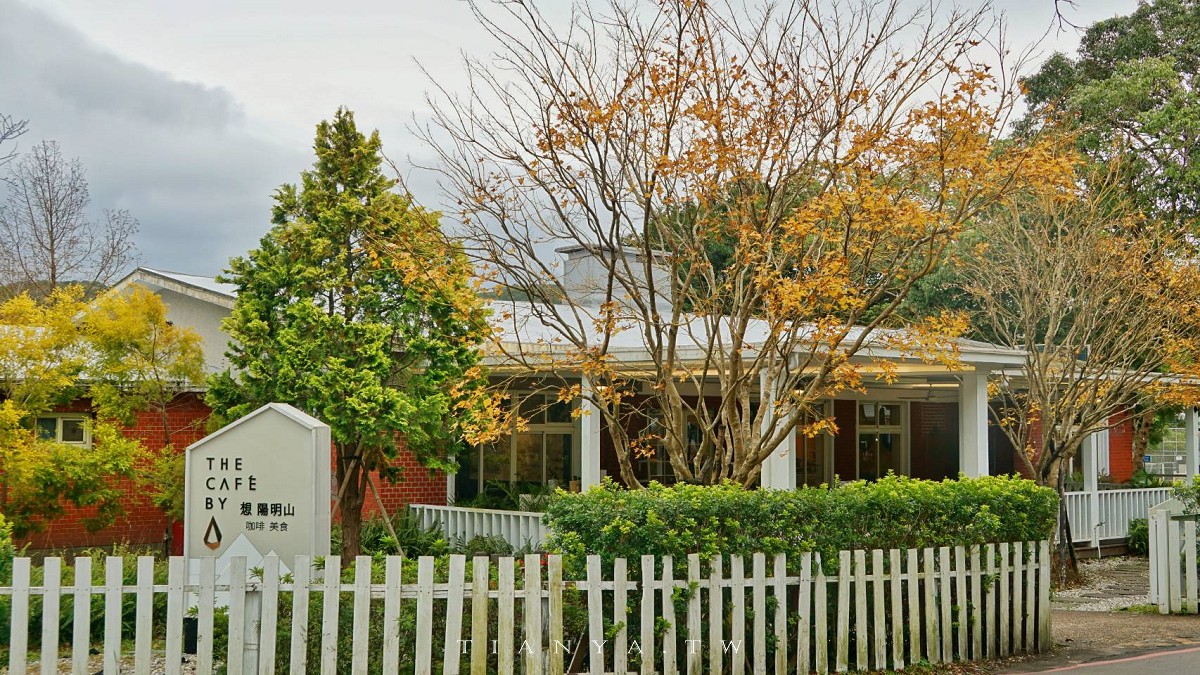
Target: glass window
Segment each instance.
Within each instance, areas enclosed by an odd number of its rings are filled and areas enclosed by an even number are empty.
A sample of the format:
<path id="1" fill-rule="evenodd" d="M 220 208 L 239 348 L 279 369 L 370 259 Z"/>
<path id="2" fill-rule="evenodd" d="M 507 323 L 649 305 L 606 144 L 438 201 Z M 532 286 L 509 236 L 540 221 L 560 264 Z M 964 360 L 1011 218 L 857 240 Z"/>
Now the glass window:
<path id="1" fill-rule="evenodd" d="M 901 403 L 862 402 L 859 406 L 857 478 L 867 480 L 875 480 L 884 476 L 890 471 L 899 472 L 901 468 L 901 456 L 903 423 Z"/>
<path id="2" fill-rule="evenodd" d="M 81 415 L 56 415 L 39 417 L 35 421 L 36 433 L 40 439 L 78 445 L 90 445 L 90 436 L 86 417 Z"/>

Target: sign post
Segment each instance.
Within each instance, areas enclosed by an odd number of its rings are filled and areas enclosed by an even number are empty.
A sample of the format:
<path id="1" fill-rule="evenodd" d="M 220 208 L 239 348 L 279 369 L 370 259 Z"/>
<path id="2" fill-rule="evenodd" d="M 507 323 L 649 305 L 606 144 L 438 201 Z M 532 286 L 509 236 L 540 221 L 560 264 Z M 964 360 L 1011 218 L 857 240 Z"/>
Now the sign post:
<path id="1" fill-rule="evenodd" d="M 197 578 L 200 557 L 216 557 L 218 583 L 228 583 L 231 557 L 245 556 L 247 569 L 261 566 L 266 555 L 278 555 L 282 571 L 288 573 L 296 555 L 327 556 L 330 550 L 330 494 L 331 442 L 329 426 L 287 404 L 270 403 L 186 448 L 184 554 L 193 583 Z M 247 591 L 243 672 L 256 673 L 262 591 Z"/>

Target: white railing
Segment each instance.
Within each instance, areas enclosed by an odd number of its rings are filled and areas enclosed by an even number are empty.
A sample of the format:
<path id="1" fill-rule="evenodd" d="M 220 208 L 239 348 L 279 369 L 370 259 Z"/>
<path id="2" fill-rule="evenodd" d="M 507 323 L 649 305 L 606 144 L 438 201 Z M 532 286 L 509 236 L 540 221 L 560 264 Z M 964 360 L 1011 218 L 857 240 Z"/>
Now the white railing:
<path id="1" fill-rule="evenodd" d="M 543 513 L 461 507 L 413 504 L 408 507 L 419 518 L 423 528 L 439 526 L 450 541 L 467 542 L 477 536 L 497 536 L 503 538 L 516 550 L 541 550 L 548 536 L 549 530 L 542 522 Z"/>
<path id="2" fill-rule="evenodd" d="M 1150 508 L 1170 498 L 1171 487 L 1158 488 L 1103 490 L 1096 491 L 1095 514 L 1089 500 L 1089 492 L 1068 492 L 1064 495 L 1071 524 L 1072 538 L 1075 543 L 1091 542 L 1097 540 L 1122 539 L 1128 536 L 1128 522 L 1137 518 L 1147 518 Z"/>
<path id="3" fill-rule="evenodd" d="M 923 660 L 933 664 L 1044 650 L 1051 646 L 1049 545 L 1044 541 L 935 549 L 840 551 L 836 565 L 823 565 L 819 554 L 806 553 L 789 561 L 784 555 L 677 560 L 644 556 L 639 560 L 588 558 L 580 577 L 565 580 L 561 556 L 526 555 L 523 559 L 452 556 L 442 565 L 429 556 L 413 561 L 390 556 L 375 573 L 370 556 L 355 559 L 352 574 L 330 555 L 318 569 L 308 557 L 296 557 L 288 574 L 274 555 L 248 577 L 245 557 L 231 558 L 231 583 L 217 584 L 214 558 L 200 559 L 199 583 L 187 583 L 185 560 L 173 557 L 159 580 L 151 557 L 139 558 L 135 585 L 125 584 L 122 557 L 107 558 L 102 583 L 95 584 L 89 558 L 76 559 L 74 570 L 63 570 L 60 559 L 47 558 L 38 584 L 31 583 L 32 560 L 14 559 L 12 584 L 0 589 L 10 602 L 9 674 L 24 675 L 37 659 L 52 673 L 60 650 L 62 612 L 74 615 L 69 643 L 73 672 L 149 672 L 159 662 L 169 675 L 181 673 L 185 601 L 198 603 L 195 672 L 206 675 L 224 666 L 228 673 L 367 672 L 368 664 L 379 663 L 382 672 L 473 672 L 560 674 L 571 665 L 593 672 L 722 672 L 727 662 L 734 672 L 797 672 L 900 669 Z M 588 626 L 572 631 L 564 626 L 564 609 L 586 613 Z M 102 619 L 103 639 L 93 645 L 88 628 L 94 618 Z M 218 620 L 217 596 L 228 597 L 227 619 Z M 100 648 L 100 663 L 89 663 L 92 648 Z M 71 585 L 63 585 L 63 571 L 71 571 Z M 30 621 L 33 609 L 42 611 L 41 621 Z M 41 650 L 30 653 L 30 637 Z"/>
<path id="4" fill-rule="evenodd" d="M 1160 613 L 1200 613 L 1200 598 L 1197 593 L 1200 582 L 1200 571 L 1197 566 L 1197 524 L 1195 515 L 1185 515 L 1182 503 L 1177 499 L 1172 499 L 1154 507 L 1151 511 L 1149 521 L 1150 585 L 1150 601 L 1158 605 Z"/>

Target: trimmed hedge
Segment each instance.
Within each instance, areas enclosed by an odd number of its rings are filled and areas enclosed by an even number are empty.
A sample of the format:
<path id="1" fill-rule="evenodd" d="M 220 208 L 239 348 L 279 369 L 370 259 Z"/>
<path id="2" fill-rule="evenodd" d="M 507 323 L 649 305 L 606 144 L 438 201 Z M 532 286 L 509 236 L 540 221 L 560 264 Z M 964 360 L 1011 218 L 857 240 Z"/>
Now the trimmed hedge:
<path id="1" fill-rule="evenodd" d="M 678 560 L 696 552 L 704 559 L 717 555 L 786 554 L 791 558 L 804 551 L 820 551 L 827 562 L 835 560 L 837 550 L 911 548 L 981 544 L 989 542 L 1042 540 L 1051 536 L 1057 513 L 1056 491 L 1011 475 L 936 482 L 891 475 L 874 482 L 856 482 L 841 486 L 798 489 L 794 491 L 747 490 L 731 483 L 717 486 L 678 485 L 670 488 L 654 483 L 642 490 L 627 490 L 610 481 L 580 494 L 560 492 L 546 510 L 546 521 L 552 529 L 548 548 L 562 553 L 568 566 L 578 569 L 588 554 L 600 554 L 607 564 L 617 557 L 632 558 L 643 555 L 672 555 Z"/>

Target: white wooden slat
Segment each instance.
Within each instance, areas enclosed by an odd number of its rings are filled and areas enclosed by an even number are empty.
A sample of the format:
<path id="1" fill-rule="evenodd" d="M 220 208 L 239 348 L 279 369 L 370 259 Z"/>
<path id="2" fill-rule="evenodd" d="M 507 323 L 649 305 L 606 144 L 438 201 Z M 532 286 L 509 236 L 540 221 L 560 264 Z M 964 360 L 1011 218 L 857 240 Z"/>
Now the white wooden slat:
<path id="1" fill-rule="evenodd" d="M 737 674 L 744 673 L 746 668 L 745 655 L 745 589 L 744 559 L 740 556 L 731 556 L 730 565 L 731 613 L 731 629 L 730 644 L 732 673 Z"/>
<path id="2" fill-rule="evenodd" d="M 488 644 L 487 637 L 489 605 L 490 569 L 488 557 L 476 555 L 473 560 L 471 648 L 471 675 L 486 675 L 488 664 Z M 397 606 L 399 603 L 399 592 L 397 592 Z"/>
<path id="3" fill-rule="evenodd" d="M 869 660 L 869 644 L 868 619 L 866 569 L 866 550 L 858 549 L 853 552 L 854 619 L 855 633 L 855 670 L 866 670 L 870 669 Z"/>
<path id="4" fill-rule="evenodd" d="M 766 675 L 766 573 L 765 556 L 761 552 L 752 554 L 752 581 L 753 641 L 753 672 L 757 675 Z"/>
<path id="5" fill-rule="evenodd" d="M 903 670 L 906 661 L 904 647 L 904 627 L 905 605 L 903 599 L 903 575 L 901 550 L 891 548 L 888 552 L 888 562 L 890 571 L 888 588 L 889 594 L 891 653 L 891 666 L 893 670 Z"/>
<path id="6" fill-rule="evenodd" d="M 872 589 L 873 647 L 875 668 L 879 670 L 885 669 L 887 664 L 887 651 L 886 647 L 887 635 L 887 626 L 885 620 L 885 584 L 886 574 L 884 568 L 883 550 L 874 549 L 871 557 Z"/>
<path id="7" fill-rule="evenodd" d="M 325 566 L 323 571 L 322 624 L 322 631 L 320 652 L 321 664 L 321 674 L 326 675 L 335 675 L 337 668 L 337 652 L 340 604 L 340 577 L 341 565 L 340 556 L 325 556 Z"/>
<path id="8" fill-rule="evenodd" d="M 925 616 L 924 622 L 925 626 L 925 658 L 932 664 L 937 664 L 942 662 L 941 639 L 941 634 L 937 599 L 937 578 L 935 573 L 934 548 L 925 548 L 922 553 L 923 574 L 922 585 L 924 598 Z"/>
<path id="9" fill-rule="evenodd" d="M 662 561 L 663 566 L 661 600 L 662 604 L 662 618 L 666 623 L 667 629 L 663 637 L 662 653 L 663 657 L 663 672 L 667 675 L 674 675 L 678 672 L 676 648 L 677 642 L 677 635 L 675 611 L 673 599 L 674 584 L 673 573 L 673 556 L 663 556 Z"/>
<path id="10" fill-rule="evenodd" d="M 415 674 L 420 675 L 432 675 L 433 619 L 434 571 L 435 559 L 431 556 L 421 556 L 418 560 L 418 572 L 416 597 Z"/>
<path id="11" fill-rule="evenodd" d="M 1181 581 L 1181 522 L 1170 518 L 1167 522 L 1168 562 L 1167 593 L 1171 613 L 1180 613 L 1182 609 L 1182 591 L 1183 587 Z"/>
<path id="12" fill-rule="evenodd" d="M 1051 576 L 1050 564 L 1051 560 L 1048 540 L 1042 540 L 1039 544 L 1039 607 L 1038 652 L 1045 652 L 1053 648 L 1052 631 L 1052 615 L 1050 598 Z"/>
<path id="13" fill-rule="evenodd" d="M 781 553 L 776 555 L 774 562 L 772 579 L 773 583 L 773 595 L 776 601 L 776 609 L 773 623 L 775 639 L 775 655 L 772 673 L 786 673 L 788 660 L 787 617 L 788 604 L 787 599 L 788 595 L 786 577 L 786 556 Z"/>
<path id="14" fill-rule="evenodd" d="M 966 553 L 963 546 L 959 545 L 954 548 L 954 564 L 955 586 L 954 604 L 957 608 L 957 628 L 956 632 L 957 660 L 968 660 L 968 609 L 967 588 Z"/>
<path id="15" fill-rule="evenodd" d="M 810 657 L 812 616 L 812 597 L 813 589 L 811 565 L 813 556 L 811 552 L 803 552 L 801 555 L 798 597 L 797 645 L 796 672 L 806 675 L 810 672 L 812 665 Z"/>
<path id="16" fill-rule="evenodd" d="M 988 659 L 993 659 L 997 653 L 998 637 L 996 633 L 997 593 L 998 581 L 996 571 L 996 546 L 990 543 L 984 547 L 985 567 L 988 581 L 985 590 L 985 615 L 984 628 L 986 637 L 985 642 L 984 656 Z"/>
<path id="17" fill-rule="evenodd" d="M 135 640 L 135 653 L 134 672 L 140 675 L 148 675 L 151 671 L 151 643 L 153 631 L 154 564 L 154 558 L 150 556 L 140 556 L 137 562 Z"/>
<path id="18" fill-rule="evenodd" d="M 215 557 L 202 557 L 200 561 L 200 570 L 198 606 L 196 671 L 201 675 L 207 675 L 213 672 L 213 653 L 215 590 Z"/>
<path id="19" fill-rule="evenodd" d="M 184 585 L 186 577 L 185 559 L 173 555 L 168 562 L 167 604 L 165 654 L 165 675 L 179 675 L 182 671 L 182 627 L 184 611 Z"/>
<path id="20" fill-rule="evenodd" d="M 240 675 L 244 672 L 242 656 L 244 652 L 245 640 L 247 562 L 244 556 L 234 556 L 230 558 L 229 575 L 229 601 L 227 617 L 228 630 L 226 668 L 227 675 Z"/>
<path id="21" fill-rule="evenodd" d="M 23 556 L 12 559 L 12 586 L 13 590 L 10 601 L 10 622 L 9 667 L 8 672 L 12 675 L 24 675 L 27 671 L 28 630 L 30 599 L 31 563 L 29 558 Z"/>
<path id="22" fill-rule="evenodd" d="M 982 591 L 981 587 L 982 573 L 979 545 L 972 545 L 970 549 L 970 584 L 971 618 L 970 626 L 971 640 L 971 647 L 970 658 L 976 660 L 983 659 L 982 640 Z"/>
<path id="23" fill-rule="evenodd" d="M 352 612 L 352 672 L 357 673 L 366 673 L 369 661 L 370 604 L 371 600 L 371 557 L 359 555 L 355 560 L 354 593 Z"/>
<path id="24" fill-rule="evenodd" d="M 641 579 L 642 589 L 640 609 L 640 633 L 639 642 L 641 658 L 641 674 L 649 675 L 655 672 L 654 628 L 656 614 L 654 601 L 655 579 L 655 556 L 643 555 L 641 559 Z"/>
<path id="25" fill-rule="evenodd" d="M 61 583 L 61 558 L 50 557 L 43 560 L 43 574 L 42 623 L 40 661 L 42 675 L 51 675 L 57 672 L 57 667 L 59 648 L 59 634 Z"/>
<path id="26" fill-rule="evenodd" d="M 723 672 L 723 655 L 724 651 L 722 647 L 724 617 L 723 558 L 719 555 L 713 557 L 710 562 L 708 599 L 709 603 L 709 672 Z"/>
<path id="27" fill-rule="evenodd" d="M 289 647 L 289 670 L 292 675 L 299 675 L 307 673 L 307 653 L 310 587 L 312 562 L 308 556 L 294 556 L 292 569 L 293 583 L 291 635 Z"/>
<path id="28" fill-rule="evenodd" d="M 1025 652 L 1025 646 L 1023 631 L 1024 595 L 1023 573 L 1024 551 L 1022 542 L 1014 542 L 1013 547 L 1012 570 L 1012 612 L 1009 620 L 1012 625 L 1013 652 Z"/>
<path id="29" fill-rule="evenodd" d="M 938 595 L 940 607 L 939 624 L 941 640 L 941 652 L 942 660 L 948 663 L 954 661 L 954 650 L 952 616 L 952 595 L 950 571 L 950 547 L 939 547 L 938 552 Z"/>
<path id="30" fill-rule="evenodd" d="M 687 606 L 687 650 L 686 659 L 688 675 L 699 675 L 702 664 L 702 654 L 699 647 L 702 643 L 701 623 L 700 562 L 698 554 L 693 554 L 688 555 L 688 587 L 690 591 Z"/>
<path id="31" fill-rule="evenodd" d="M 500 675 L 512 675 L 514 663 L 513 646 L 514 629 L 514 609 L 515 587 L 514 559 L 510 557 L 504 557 L 499 560 L 498 567 L 498 627 L 497 631 L 498 647 L 497 652 Z"/>
<path id="32" fill-rule="evenodd" d="M 614 560 L 613 571 L 613 625 L 620 627 L 615 637 L 613 652 L 613 672 L 627 672 L 627 667 L 629 646 L 628 641 L 629 634 L 628 625 L 628 578 L 627 559 L 618 557 Z M 602 652 L 596 656 L 602 669 L 604 660 Z M 596 650 L 594 643 L 590 648 Z M 598 570 L 597 579 L 600 574 Z"/>
<path id="33" fill-rule="evenodd" d="M 525 630 L 524 640 L 522 647 L 525 665 L 524 674 L 529 675 L 542 675 L 542 601 L 541 554 L 527 554 L 524 559 L 524 567 L 523 602 Z M 447 672 L 455 672 L 448 669 Z"/>
<path id="34" fill-rule="evenodd" d="M 445 637 L 443 657 L 444 661 L 444 673 L 459 673 L 462 650 L 461 646 L 465 581 L 466 559 L 465 555 L 453 555 L 449 557 Z"/>
<path id="35" fill-rule="evenodd" d="M 1033 653 L 1036 649 L 1036 608 L 1037 596 L 1035 555 L 1036 555 L 1036 542 L 1026 542 L 1026 548 L 1029 558 L 1025 571 L 1025 632 L 1025 653 Z"/>
<path id="36" fill-rule="evenodd" d="M 822 557 L 818 552 L 814 561 L 816 573 L 813 589 L 814 589 L 814 634 L 813 643 L 815 652 L 813 661 L 816 672 L 821 673 L 829 672 L 828 656 L 829 636 L 827 614 L 828 605 L 827 598 L 827 590 L 828 581 L 825 575 Z"/>
<path id="37" fill-rule="evenodd" d="M 835 666 L 836 672 L 845 672 L 848 668 L 849 632 L 850 621 L 851 561 L 851 551 L 839 551 L 839 568 L 837 584 L 836 645 L 836 653 Z"/>
<path id="38" fill-rule="evenodd" d="M 1193 614 L 1197 613 L 1196 542 L 1196 522 L 1192 520 L 1184 521 L 1184 544 L 1185 564 L 1184 571 L 1187 602 L 1184 611 Z"/>
<path id="39" fill-rule="evenodd" d="M 999 628 L 999 656 L 1004 657 L 1011 654 L 1011 641 L 1012 637 L 1010 628 L 1011 584 L 1010 580 L 1011 572 L 1010 544 L 1006 543 L 999 544 L 1000 557 L 999 578 L 1000 583 L 999 596 L 999 611 L 997 617 Z"/>
<path id="40" fill-rule="evenodd" d="M 587 579 L 588 633 L 587 651 L 589 664 L 589 672 L 595 675 L 604 673 L 605 656 L 602 646 L 604 642 L 603 618 L 602 573 L 600 556 L 594 555 L 588 555 L 586 562 Z"/>
<path id="41" fill-rule="evenodd" d="M 563 675 L 565 668 L 565 655 L 563 612 L 563 578 L 562 559 L 561 555 L 554 554 L 547 557 L 548 584 L 548 626 L 550 645 L 548 675 Z"/>
<path id="42" fill-rule="evenodd" d="M 72 650 L 72 675 L 85 675 L 90 673 L 88 666 L 91 626 L 92 559 L 88 557 L 76 557 L 73 571 L 73 627 Z"/>
<path id="43" fill-rule="evenodd" d="M 275 670 L 277 631 L 279 599 L 280 569 L 279 558 L 273 554 L 264 557 L 263 565 L 260 629 L 258 675 L 273 675 Z"/>
<path id="44" fill-rule="evenodd" d="M 123 581 L 123 558 L 118 556 L 106 556 L 104 604 L 105 613 L 104 624 L 103 661 L 105 672 L 119 673 L 121 657 Z"/>
<path id="45" fill-rule="evenodd" d="M 920 587 L 917 549 L 907 549 L 906 554 L 906 592 L 908 627 L 909 632 L 908 663 L 917 663 L 922 659 L 921 644 Z"/>

